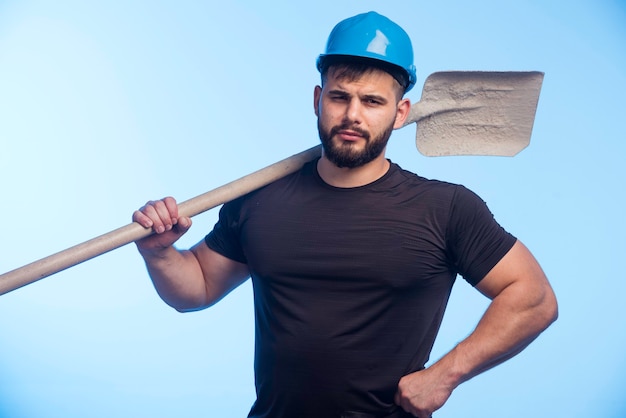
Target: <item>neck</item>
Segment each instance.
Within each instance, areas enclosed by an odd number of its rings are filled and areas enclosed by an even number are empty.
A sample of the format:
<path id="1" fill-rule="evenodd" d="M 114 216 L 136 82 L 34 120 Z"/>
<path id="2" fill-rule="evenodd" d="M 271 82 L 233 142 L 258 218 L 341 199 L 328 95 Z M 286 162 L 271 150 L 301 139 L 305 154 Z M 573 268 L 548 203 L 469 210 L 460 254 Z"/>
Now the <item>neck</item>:
<path id="1" fill-rule="evenodd" d="M 389 169 L 390 163 L 381 153 L 381 156 L 370 162 L 362 166 L 354 168 L 342 168 L 338 167 L 329 160 L 323 154 L 317 164 L 317 169 L 320 176 L 326 183 L 332 186 L 342 188 L 351 188 L 363 186 L 371 183 L 377 180 L 386 174 Z"/>

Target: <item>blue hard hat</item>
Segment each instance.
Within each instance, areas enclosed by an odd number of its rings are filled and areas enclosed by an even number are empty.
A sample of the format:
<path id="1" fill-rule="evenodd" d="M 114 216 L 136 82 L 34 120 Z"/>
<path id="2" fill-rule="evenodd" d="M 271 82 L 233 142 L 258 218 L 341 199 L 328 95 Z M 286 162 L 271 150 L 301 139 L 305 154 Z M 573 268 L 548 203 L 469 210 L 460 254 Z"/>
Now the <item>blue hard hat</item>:
<path id="1" fill-rule="evenodd" d="M 371 11 L 348 18 L 338 23 L 331 32 L 327 41 L 325 53 L 320 55 L 317 60 L 317 67 L 319 71 L 323 71 L 325 58 L 333 56 L 347 56 L 368 58 L 384 62 L 398 67 L 406 74 L 408 81 L 405 91 L 409 91 L 416 84 L 416 71 L 413 61 L 413 48 L 408 34 L 398 25 L 389 19 L 375 12 Z"/>

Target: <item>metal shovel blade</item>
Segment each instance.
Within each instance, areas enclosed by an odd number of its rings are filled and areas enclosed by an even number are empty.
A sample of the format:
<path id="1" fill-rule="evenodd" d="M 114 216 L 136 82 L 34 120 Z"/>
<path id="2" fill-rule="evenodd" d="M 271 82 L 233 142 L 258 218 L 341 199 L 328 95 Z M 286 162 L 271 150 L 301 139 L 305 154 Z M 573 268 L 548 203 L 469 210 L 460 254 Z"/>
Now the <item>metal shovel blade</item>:
<path id="1" fill-rule="evenodd" d="M 437 72 L 430 75 L 425 82 L 420 102 L 414 105 L 406 123 L 417 122 L 416 144 L 419 152 L 427 156 L 478 155 L 513 156 L 528 146 L 530 139 L 544 73 L 535 71 L 529 72 L 494 72 L 452 71 L 450 72 Z"/>

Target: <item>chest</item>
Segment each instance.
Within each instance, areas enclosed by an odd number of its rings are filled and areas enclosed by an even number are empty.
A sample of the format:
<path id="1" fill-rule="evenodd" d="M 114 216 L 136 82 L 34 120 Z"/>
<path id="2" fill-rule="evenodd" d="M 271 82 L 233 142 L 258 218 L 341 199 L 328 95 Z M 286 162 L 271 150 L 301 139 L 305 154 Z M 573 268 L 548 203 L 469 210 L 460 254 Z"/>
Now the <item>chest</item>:
<path id="1" fill-rule="evenodd" d="M 445 205 L 433 205 L 431 201 L 418 194 L 413 196 L 397 195 L 391 192 L 344 193 L 330 194 L 323 191 L 303 193 L 281 192 L 257 196 L 242 213 L 240 236 L 252 275 L 276 281 L 297 279 L 313 281 L 312 287 L 328 283 L 335 288 L 343 283 L 351 285 L 374 286 L 399 290 L 427 285 L 442 275 L 450 276 L 445 243 Z"/>

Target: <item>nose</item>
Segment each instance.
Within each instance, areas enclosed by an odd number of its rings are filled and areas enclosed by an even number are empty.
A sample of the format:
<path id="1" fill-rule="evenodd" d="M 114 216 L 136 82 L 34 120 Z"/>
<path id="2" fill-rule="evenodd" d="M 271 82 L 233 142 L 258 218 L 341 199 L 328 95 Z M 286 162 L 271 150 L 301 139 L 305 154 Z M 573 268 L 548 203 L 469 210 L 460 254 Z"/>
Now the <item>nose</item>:
<path id="1" fill-rule="evenodd" d="M 352 99 L 348 101 L 344 117 L 345 121 L 350 123 L 359 124 L 361 121 L 361 105 L 360 101 L 356 98 L 352 98 Z"/>

